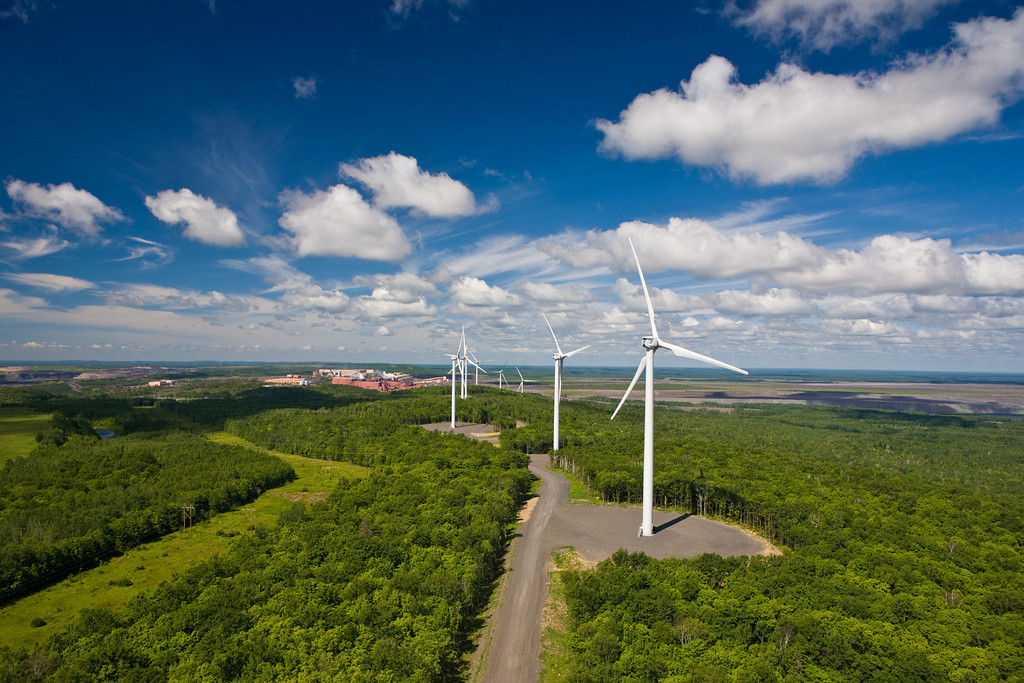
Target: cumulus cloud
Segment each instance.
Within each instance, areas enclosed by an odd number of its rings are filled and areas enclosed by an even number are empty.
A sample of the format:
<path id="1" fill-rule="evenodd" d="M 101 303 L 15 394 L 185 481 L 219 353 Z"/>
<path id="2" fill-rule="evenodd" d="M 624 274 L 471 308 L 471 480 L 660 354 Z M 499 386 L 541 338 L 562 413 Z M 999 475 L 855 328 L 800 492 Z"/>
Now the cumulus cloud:
<path id="1" fill-rule="evenodd" d="M 305 194 L 299 191 L 287 191 L 279 197 L 287 209 L 279 220 L 280 226 L 292 233 L 291 246 L 299 256 L 317 255 L 351 257 L 396 262 L 412 253 L 412 247 L 398 223 L 393 217 L 367 203 L 357 191 L 340 183 L 326 190 Z"/>
<path id="2" fill-rule="evenodd" d="M 319 310 L 331 313 L 339 313 L 348 309 L 350 300 L 346 293 L 336 290 L 327 290 L 315 284 L 310 284 L 288 290 L 282 294 L 281 300 L 284 305 L 291 309 Z"/>
<path id="3" fill-rule="evenodd" d="M 464 276 L 453 284 L 451 288 L 451 300 L 457 304 L 473 307 L 500 307 L 518 305 L 520 301 L 518 296 L 509 292 L 497 286 L 491 286 L 481 279 L 470 276 Z"/>
<path id="4" fill-rule="evenodd" d="M 54 292 L 75 292 L 93 288 L 94 284 L 86 280 L 69 276 L 55 274 L 35 273 L 7 273 L 2 277 L 29 286 Z"/>
<path id="5" fill-rule="evenodd" d="M 616 122 L 600 119 L 596 125 L 605 136 L 600 145 L 603 152 L 620 154 L 629 159 L 655 159 L 676 156 L 682 163 L 723 169 L 733 179 L 748 178 L 765 185 L 801 181 L 828 183 L 843 177 L 855 162 L 866 155 L 943 141 L 962 133 L 996 123 L 1004 107 L 1020 98 L 1024 75 L 1024 7 L 1007 20 L 987 17 L 954 26 L 955 38 L 948 48 L 929 55 L 912 55 L 885 72 L 842 75 L 808 72 L 794 64 L 783 64 L 759 83 L 749 86 L 736 81 L 736 68 L 725 58 L 714 55 L 696 67 L 679 92 L 663 89 L 637 96 Z"/>
<path id="6" fill-rule="evenodd" d="M 479 212 L 473 194 L 464 184 L 453 179 L 446 173 L 432 174 L 419 168 L 417 159 L 392 152 L 387 155 L 363 159 L 353 164 L 340 164 L 340 174 L 356 180 L 370 189 L 374 195 L 374 203 L 381 208 L 410 208 L 415 212 L 434 217 L 451 218 L 474 215 Z"/>
<path id="7" fill-rule="evenodd" d="M 355 307 L 358 312 L 367 317 L 412 317 L 437 314 L 438 310 L 434 305 L 428 302 L 426 297 L 439 294 L 436 286 L 413 273 L 404 272 L 392 275 L 379 275 L 372 279 L 362 276 L 355 278 L 354 283 L 373 287 L 371 294 L 358 297 Z"/>
<path id="8" fill-rule="evenodd" d="M 296 99 L 312 99 L 316 96 L 318 80 L 314 75 L 308 78 L 300 77 L 296 77 L 293 81 L 293 85 Z"/>
<path id="9" fill-rule="evenodd" d="M 750 8 L 736 16 L 736 23 L 750 29 L 756 34 L 769 37 L 777 41 L 794 37 L 807 46 L 826 51 L 837 45 L 850 44 L 866 40 L 890 41 L 906 31 L 918 28 L 941 7 L 959 2 L 959 0 L 858 0 L 854 3 L 847 0 L 758 0 Z"/>
<path id="10" fill-rule="evenodd" d="M 880 292 L 896 292 L 926 294 L 969 294 L 973 295 L 998 294 L 1014 295 L 1024 292 L 1024 255 L 1000 255 L 983 252 L 978 254 L 959 254 L 952 249 L 949 240 L 917 239 L 891 235 L 879 235 L 861 250 L 840 249 L 832 251 L 815 267 L 775 273 L 774 280 L 783 285 L 818 291 L 841 289 Z"/>
<path id="11" fill-rule="evenodd" d="M 6 190 L 11 199 L 22 204 L 27 215 L 43 218 L 63 227 L 74 230 L 88 236 L 96 236 L 102 231 L 101 224 L 125 220 L 123 214 L 115 208 L 109 207 L 89 192 L 76 188 L 70 183 L 66 182 L 59 185 L 50 184 L 45 187 L 37 183 L 28 183 L 15 179 L 7 181 Z"/>
<path id="12" fill-rule="evenodd" d="M 412 272 L 401 272 L 390 275 L 379 274 L 373 277 L 363 276 L 356 276 L 353 280 L 353 284 L 372 287 L 374 296 L 385 297 L 404 303 L 411 303 L 419 300 L 426 296 L 431 296 L 439 294 L 436 286 L 431 282 Z"/>
<path id="13" fill-rule="evenodd" d="M 800 310 L 801 304 L 792 290 L 811 292 L 847 291 L 922 294 L 1002 295 L 1013 296 L 1024 292 L 1024 254 L 960 253 L 953 249 L 949 240 L 888 235 L 878 235 L 860 249 L 828 249 L 783 231 L 768 235 L 739 229 L 721 230 L 702 220 L 671 218 L 664 227 L 637 221 L 624 223 L 613 231 L 590 231 L 571 240 L 561 240 L 562 248 L 552 252 L 578 269 L 606 265 L 632 274 L 636 267 L 626 238 L 632 238 L 646 275 L 674 269 L 705 280 L 752 276 L 760 288 L 778 286 L 783 289 L 758 295 L 761 304 Z M 704 299 L 709 305 L 734 307 L 730 309 L 741 313 L 745 302 L 722 295 L 715 300 Z M 681 305 L 695 305 L 695 301 L 672 300 L 663 294 L 661 305 L 677 310 Z M 748 296 L 746 305 L 757 306 Z"/>
<path id="14" fill-rule="evenodd" d="M 810 242 L 782 231 L 767 235 L 743 230 L 722 230 L 705 221 L 697 219 L 683 219 L 672 217 L 664 227 L 639 221 L 624 222 L 614 231 L 591 231 L 571 239 L 559 239 L 559 248 L 550 252 L 578 268 L 592 268 L 603 265 L 614 266 L 624 272 L 635 272 L 635 264 L 627 238 L 632 240 L 645 272 L 655 273 L 666 270 L 683 270 L 700 279 L 727 278 L 743 274 L 766 273 L 807 268 L 820 261 L 826 251 Z"/>
<path id="15" fill-rule="evenodd" d="M 186 187 L 177 191 L 167 190 L 161 191 L 155 196 L 147 196 L 144 201 L 148 209 L 160 220 L 170 225 L 185 222 L 184 235 L 190 239 L 217 246 L 233 246 L 245 243 L 245 237 L 238 224 L 236 215 L 230 210 L 219 206 L 210 199 L 194 193 Z"/>

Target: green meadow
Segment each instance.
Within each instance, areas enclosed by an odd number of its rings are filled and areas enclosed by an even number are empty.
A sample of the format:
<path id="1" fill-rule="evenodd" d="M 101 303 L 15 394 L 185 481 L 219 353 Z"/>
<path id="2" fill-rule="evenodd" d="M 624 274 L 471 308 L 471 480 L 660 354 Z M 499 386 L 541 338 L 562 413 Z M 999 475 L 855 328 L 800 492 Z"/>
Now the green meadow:
<path id="1" fill-rule="evenodd" d="M 0 607 L 0 642 L 14 649 L 30 648 L 42 642 L 50 635 L 64 630 L 84 608 L 118 609 L 135 596 L 168 580 L 175 574 L 225 551 L 234 538 L 252 532 L 254 527 L 276 525 L 280 517 L 299 501 L 312 502 L 325 498 L 334 488 L 340 477 L 361 478 L 367 475 L 369 469 L 347 463 L 302 457 L 265 449 L 225 432 L 217 432 L 207 436 L 210 440 L 274 455 L 288 462 L 296 472 L 296 480 L 282 486 L 265 492 L 249 506 L 222 513 L 189 528 L 169 534 L 155 541 L 138 546 L 92 569 L 78 573 L 54 585 Z M 29 424 L 27 419 L 19 423 L 10 417 L 13 411 L 4 410 L 4 424 Z M 45 426 L 49 418 L 43 414 L 34 424 Z M 46 625 L 32 626 L 34 620 L 42 620 Z M 36 414 L 26 413 L 27 418 L 36 418 Z M 35 446 L 34 431 L 30 442 Z"/>
<path id="2" fill-rule="evenodd" d="M 18 407 L 2 407 L 0 411 L 0 464 L 10 459 L 26 455 L 36 446 L 36 435 L 46 429 L 50 422 L 50 415 L 43 413 L 34 412 Z"/>

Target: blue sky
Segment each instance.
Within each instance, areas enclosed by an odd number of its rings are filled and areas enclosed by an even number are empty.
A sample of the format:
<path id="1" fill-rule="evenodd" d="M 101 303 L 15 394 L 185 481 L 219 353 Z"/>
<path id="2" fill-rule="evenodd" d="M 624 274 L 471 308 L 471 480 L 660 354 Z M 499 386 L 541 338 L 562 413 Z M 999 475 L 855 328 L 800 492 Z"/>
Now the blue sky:
<path id="1" fill-rule="evenodd" d="M 0 355 L 0 359 L 341 361 L 445 363 L 464 324 L 470 348 L 484 364 L 547 364 L 553 344 L 539 312 L 546 313 L 565 348 L 593 344 L 574 362 L 634 366 L 648 323 L 627 237 L 637 245 L 664 339 L 739 366 L 1024 371 L 1024 12 L 1015 3 L 947 0 L 754 0 L 746 2 L 511 2 L 500 0 L 391 0 L 334 3 L 207 0 L 73 3 L 62 0 L 0 0 Z M 666 355 L 658 367 L 693 365 Z"/>

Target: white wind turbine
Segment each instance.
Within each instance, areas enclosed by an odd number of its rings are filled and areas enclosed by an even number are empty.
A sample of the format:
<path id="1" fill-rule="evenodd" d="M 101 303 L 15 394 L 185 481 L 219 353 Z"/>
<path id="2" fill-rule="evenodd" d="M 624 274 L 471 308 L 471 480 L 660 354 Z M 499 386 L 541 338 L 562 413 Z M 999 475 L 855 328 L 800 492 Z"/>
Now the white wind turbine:
<path id="1" fill-rule="evenodd" d="M 468 366 L 471 364 L 476 368 L 477 372 L 482 371 L 486 374 L 486 371 L 481 368 L 480 365 L 469 357 L 468 347 L 465 336 L 465 329 L 463 325 L 459 349 L 455 358 L 458 359 L 461 372 L 461 378 L 462 380 L 460 397 L 464 399 L 468 398 L 468 381 L 467 377 L 468 371 Z"/>
<path id="2" fill-rule="evenodd" d="M 508 381 L 504 377 L 504 370 L 507 365 L 507 360 L 506 362 L 499 371 L 498 377 L 499 383 L 499 390 L 502 386 L 503 381 L 505 385 L 508 385 Z"/>
<path id="3" fill-rule="evenodd" d="M 516 370 L 520 378 L 520 382 L 518 386 L 518 393 L 524 393 L 524 386 L 526 382 L 534 382 L 534 380 L 526 380 L 521 373 L 517 365 Z"/>
<path id="4" fill-rule="evenodd" d="M 653 439 L 654 403 L 654 355 L 657 349 L 663 347 L 669 349 L 677 356 L 691 359 L 718 366 L 746 375 L 747 371 L 670 343 L 660 339 L 656 327 L 653 307 L 635 248 L 629 239 L 646 301 L 651 327 L 651 335 L 642 337 L 642 345 L 646 352 L 642 358 L 632 381 L 611 418 L 613 419 L 632 391 L 640 376 L 646 368 L 645 385 L 645 419 L 643 473 L 643 505 L 642 522 L 639 535 L 650 537 L 653 533 Z"/>
<path id="5" fill-rule="evenodd" d="M 548 326 L 556 345 L 556 351 L 553 355 L 554 363 L 554 415 L 553 438 L 553 450 L 557 451 L 559 448 L 559 423 L 560 403 L 562 380 L 562 367 L 564 359 L 568 358 L 591 346 L 589 344 L 568 353 L 562 353 L 561 348 L 546 315 L 541 314 Z"/>

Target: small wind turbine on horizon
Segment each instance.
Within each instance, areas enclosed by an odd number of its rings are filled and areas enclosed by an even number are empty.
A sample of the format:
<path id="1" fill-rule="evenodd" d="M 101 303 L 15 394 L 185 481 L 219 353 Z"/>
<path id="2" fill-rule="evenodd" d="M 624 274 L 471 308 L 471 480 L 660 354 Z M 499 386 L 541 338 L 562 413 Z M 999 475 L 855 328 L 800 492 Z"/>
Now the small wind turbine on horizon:
<path id="1" fill-rule="evenodd" d="M 498 375 L 499 385 L 499 389 L 501 389 L 503 381 L 507 386 L 508 384 L 504 377 L 504 370 L 507 365 L 507 360 L 506 362 L 499 371 Z"/>
<path id="2" fill-rule="evenodd" d="M 659 336 L 656 328 L 654 310 L 637 254 L 633 242 L 628 240 L 635 260 L 647 307 L 651 326 L 651 336 L 642 336 L 642 343 L 645 353 L 631 382 L 618 406 L 610 418 L 613 419 L 629 396 L 641 375 L 646 369 L 645 384 L 645 417 L 643 473 L 643 505 L 642 520 L 639 535 L 646 536 L 653 536 L 653 479 L 654 367 L 654 355 L 658 348 L 667 348 L 677 356 L 715 365 L 747 376 L 747 371 L 662 340 Z"/>
<path id="3" fill-rule="evenodd" d="M 553 451 L 559 450 L 559 423 L 560 403 L 562 379 L 562 367 L 564 359 L 568 358 L 590 347 L 589 344 L 568 353 L 563 353 L 554 332 L 546 316 L 542 312 L 542 316 L 550 330 L 556 346 L 556 350 L 553 354 L 554 364 L 554 413 L 553 436 Z"/>

